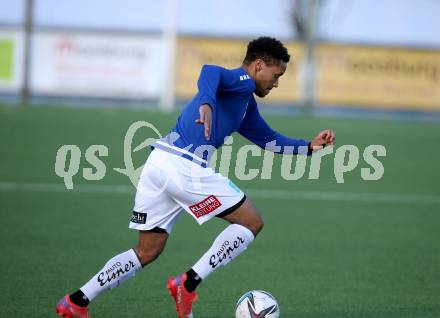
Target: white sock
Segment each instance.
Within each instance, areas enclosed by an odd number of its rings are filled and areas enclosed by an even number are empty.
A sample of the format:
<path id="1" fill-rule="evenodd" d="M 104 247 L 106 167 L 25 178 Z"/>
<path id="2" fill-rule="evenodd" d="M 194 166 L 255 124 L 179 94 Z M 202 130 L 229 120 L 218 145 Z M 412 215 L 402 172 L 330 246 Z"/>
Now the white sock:
<path id="1" fill-rule="evenodd" d="M 134 276 L 136 272 L 140 270 L 142 267 L 136 254 L 133 249 L 131 249 L 118 255 L 117 255 L 108 261 L 105 265 L 93 278 L 82 287 L 80 289 L 87 297 L 91 301 L 103 291 L 112 289 L 120 285 L 121 283 Z"/>
<path id="2" fill-rule="evenodd" d="M 241 225 L 235 224 L 231 224 L 219 234 L 210 248 L 199 260 L 192 268 L 202 279 L 204 279 L 220 266 L 224 266 L 244 251 L 247 247 L 254 239 L 253 233 L 247 228 Z"/>

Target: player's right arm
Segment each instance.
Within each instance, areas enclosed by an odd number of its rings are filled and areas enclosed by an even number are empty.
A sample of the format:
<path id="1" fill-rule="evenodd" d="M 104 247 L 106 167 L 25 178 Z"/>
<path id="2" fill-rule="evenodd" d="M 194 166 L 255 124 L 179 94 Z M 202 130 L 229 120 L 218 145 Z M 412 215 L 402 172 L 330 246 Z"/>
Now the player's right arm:
<path id="1" fill-rule="evenodd" d="M 195 121 L 197 124 L 204 125 L 204 135 L 206 140 L 209 140 L 210 138 L 212 122 L 212 110 L 210 106 L 210 105 L 205 103 L 200 106 L 199 110 L 200 118 Z"/>
<path id="2" fill-rule="evenodd" d="M 215 108 L 216 100 L 216 96 L 219 85 L 221 81 L 222 76 L 220 67 L 212 65 L 203 65 L 199 78 L 197 83 L 199 92 L 200 100 L 200 105 L 208 104 L 211 108 Z"/>
<path id="3" fill-rule="evenodd" d="M 204 125 L 204 135 L 206 140 L 210 139 L 211 130 L 212 122 L 212 109 L 214 109 L 216 103 L 216 99 L 217 91 L 221 82 L 222 78 L 222 68 L 212 65 L 203 65 L 197 84 L 198 86 L 200 102 L 200 106 L 199 111 L 200 117 L 195 121 L 197 124 Z"/>
<path id="4" fill-rule="evenodd" d="M 212 111 L 216 106 L 216 98 L 218 90 L 226 90 L 231 93 L 235 92 L 239 93 L 243 90 L 243 86 L 236 86 L 237 76 L 234 76 L 231 71 L 222 67 L 214 65 L 203 65 L 198 81 L 199 101 L 200 105 L 199 110 L 200 117 L 195 121 L 197 124 L 204 125 L 204 136 L 208 141 L 210 138 L 212 123 Z"/>
<path id="5" fill-rule="evenodd" d="M 245 81 L 240 81 L 238 76 L 234 70 L 230 70 L 216 65 L 203 65 L 200 74 L 197 85 L 198 87 L 200 105 L 207 104 L 213 109 L 216 107 L 216 97 L 218 91 L 226 92 L 230 94 L 238 93 L 242 93 L 250 89 L 249 88 Z"/>

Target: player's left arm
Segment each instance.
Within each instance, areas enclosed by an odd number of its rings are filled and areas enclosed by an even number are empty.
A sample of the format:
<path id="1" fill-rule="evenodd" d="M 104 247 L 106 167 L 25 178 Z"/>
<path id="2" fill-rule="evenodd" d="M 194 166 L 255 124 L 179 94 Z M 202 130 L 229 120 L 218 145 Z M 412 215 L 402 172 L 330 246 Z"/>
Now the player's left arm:
<path id="1" fill-rule="evenodd" d="M 310 148 L 313 150 L 318 150 L 328 145 L 335 145 L 336 141 L 336 135 L 334 131 L 330 129 L 327 129 L 322 131 L 312 140 L 310 144 Z"/>
<path id="2" fill-rule="evenodd" d="M 334 145 L 336 141 L 335 133 L 330 129 L 324 130 L 317 134 L 317 136 L 310 141 L 308 140 L 292 138 L 284 135 L 272 129 L 260 115 L 255 99 L 253 97 L 249 104 L 247 112 L 238 130 L 239 133 L 265 150 L 267 144 L 275 141 L 276 146 L 282 146 L 278 151 L 276 148 L 270 148 L 266 149 L 279 153 L 284 153 L 286 146 L 293 147 L 293 154 L 298 154 L 298 152 L 302 150 L 307 150 L 307 154 L 311 154 L 313 150 L 321 149 L 327 145 Z M 305 151 L 301 152 L 305 155 Z"/>

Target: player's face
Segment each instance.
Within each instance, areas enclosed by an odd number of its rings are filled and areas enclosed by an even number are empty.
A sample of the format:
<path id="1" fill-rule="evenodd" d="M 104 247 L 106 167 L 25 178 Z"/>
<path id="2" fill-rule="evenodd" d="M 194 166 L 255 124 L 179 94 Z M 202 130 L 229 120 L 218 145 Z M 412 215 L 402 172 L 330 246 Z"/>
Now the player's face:
<path id="1" fill-rule="evenodd" d="M 256 71 L 254 80 L 256 84 L 255 94 L 259 97 L 265 97 L 270 92 L 273 87 L 278 87 L 278 83 L 279 79 L 284 73 L 286 71 L 287 65 L 284 61 L 277 61 L 279 62 L 269 65 L 268 65 L 262 60 L 257 60 L 256 65 L 255 63 Z"/>

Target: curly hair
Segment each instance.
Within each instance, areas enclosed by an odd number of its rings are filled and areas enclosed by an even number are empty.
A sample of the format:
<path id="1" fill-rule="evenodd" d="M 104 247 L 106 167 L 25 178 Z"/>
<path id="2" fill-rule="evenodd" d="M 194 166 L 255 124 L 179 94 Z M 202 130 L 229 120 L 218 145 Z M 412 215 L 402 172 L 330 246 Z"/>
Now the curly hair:
<path id="1" fill-rule="evenodd" d="M 266 64 L 271 65 L 279 62 L 280 61 L 287 63 L 290 61 L 290 56 L 286 47 L 278 40 L 274 38 L 268 37 L 260 37 L 248 43 L 246 55 L 243 62 L 245 64 L 249 64 L 257 59 L 262 59 Z"/>

